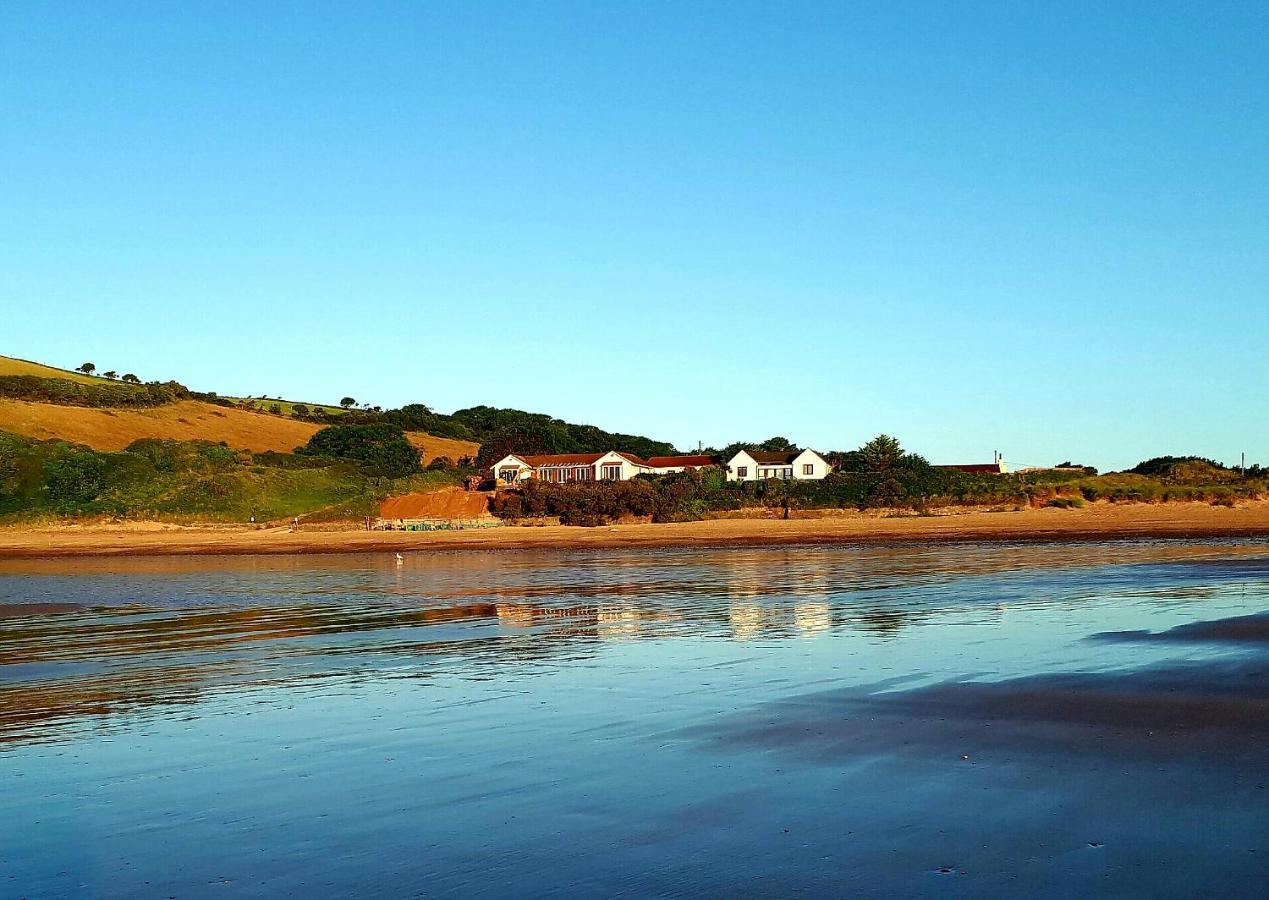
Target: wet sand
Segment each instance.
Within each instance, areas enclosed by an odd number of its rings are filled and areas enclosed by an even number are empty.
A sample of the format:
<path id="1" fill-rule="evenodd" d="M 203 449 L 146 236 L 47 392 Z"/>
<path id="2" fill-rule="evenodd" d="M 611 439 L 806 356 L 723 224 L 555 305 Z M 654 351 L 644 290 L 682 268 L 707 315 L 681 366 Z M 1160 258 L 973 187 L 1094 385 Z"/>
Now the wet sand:
<path id="1" fill-rule="evenodd" d="M 952 681 L 906 690 L 892 681 L 866 688 L 824 692 L 789 698 L 712 726 L 683 732 L 719 746 L 756 747 L 792 753 L 822 762 L 874 756 L 885 753 L 932 757 L 968 765 L 1020 756 L 1069 756 L 1085 760 L 1085 764 L 1163 757 L 1183 757 L 1211 760 L 1217 757 L 1252 757 L 1264 763 L 1269 732 L 1269 667 L 1262 656 L 1251 660 L 1202 660 L 1124 672 L 1055 673 L 996 681 Z"/>
<path id="2" fill-rule="evenodd" d="M 134 556 L 0 560 L 0 882 L 18 897 L 189 895 L 238 888 L 255 896 L 433 894 L 437 896 L 732 896 L 1262 898 L 1269 837 L 1269 551 L 1263 541 L 915 542 L 597 553 L 414 553 L 398 567 L 389 555 Z"/>
<path id="3" fill-rule="evenodd" d="M 335 526 L 307 525 L 299 530 L 237 526 L 184 526 L 144 523 L 0 528 L 0 557 L 43 557 L 208 554 L 296 554 L 443 550 L 556 549 L 626 547 L 636 548 L 929 541 L 1086 541 L 1133 538 L 1269 537 L 1269 501 L 1257 501 L 1230 508 L 1201 503 L 1137 504 L 1094 503 L 1080 509 L 970 510 L 928 515 L 890 516 L 848 512 L 833 516 L 781 519 L 739 518 L 668 524 L 634 524 L 587 528 L 556 526 L 517 526 L 449 532 L 370 532 Z"/>

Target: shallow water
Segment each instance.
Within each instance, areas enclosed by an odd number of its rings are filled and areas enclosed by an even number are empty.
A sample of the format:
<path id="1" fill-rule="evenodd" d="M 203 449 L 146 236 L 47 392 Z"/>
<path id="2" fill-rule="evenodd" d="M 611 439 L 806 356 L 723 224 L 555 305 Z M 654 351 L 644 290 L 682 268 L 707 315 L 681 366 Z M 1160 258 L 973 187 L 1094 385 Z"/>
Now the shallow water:
<path id="1" fill-rule="evenodd" d="M 391 555 L 0 562 L 0 896 L 646 896 L 1265 897 L 1269 846 L 1269 545 L 1122 542 L 1086 545 L 991 545 L 418 554 L 397 565 Z"/>

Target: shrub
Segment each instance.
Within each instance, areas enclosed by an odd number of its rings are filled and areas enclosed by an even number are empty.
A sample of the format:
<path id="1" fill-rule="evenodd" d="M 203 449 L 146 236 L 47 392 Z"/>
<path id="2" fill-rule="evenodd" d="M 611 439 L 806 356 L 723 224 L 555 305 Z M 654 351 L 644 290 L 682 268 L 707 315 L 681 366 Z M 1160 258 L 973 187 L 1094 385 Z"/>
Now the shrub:
<path id="1" fill-rule="evenodd" d="M 187 388 L 175 382 L 135 385 L 130 383 L 112 382 L 85 384 L 64 379 L 24 375 L 0 376 L 0 397 L 61 405 L 92 407 L 150 407 L 162 405 L 192 396 Z"/>
<path id="2" fill-rule="evenodd" d="M 68 507 L 81 505 L 96 499 L 104 486 L 105 465 L 98 455 L 85 448 L 76 448 L 66 445 L 65 449 L 46 459 L 43 468 L 44 483 L 48 498 L 55 506 Z"/>
<path id="3" fill-rule="evenodd" d="M 419 451 L 407 440 L 404 433 L 399 427 L 385 423 L 368 425 L 337 425 L 324 428 L 313 435 L 305 446 L 296 450 L 296 454 L 354 460 L 364 464 L 379 474 L 392 477 L 401 477 L 421 471 Z"/>

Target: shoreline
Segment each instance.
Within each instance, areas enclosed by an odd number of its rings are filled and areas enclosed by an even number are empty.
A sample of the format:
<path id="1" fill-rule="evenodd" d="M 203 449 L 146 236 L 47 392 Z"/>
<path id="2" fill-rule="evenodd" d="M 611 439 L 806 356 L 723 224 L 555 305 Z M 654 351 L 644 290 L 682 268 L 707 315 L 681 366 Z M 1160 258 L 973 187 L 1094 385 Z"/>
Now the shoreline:
<path id="1" fill-rule="evenodd" d="M 807 545 L 931 542 L 1010 542 L 1033 541 L 1082 542 L 1123 539 L 1269 538 L 1269 501 L 1254 501 L 1232 508 L 1199 503 L 1135 504 L 1092 503 L 1081 509 L 1038 508 L 1013 511 L 973 510 L 923 516 L 889 516 L 849 512 L 839 515 L 789 519 L 729 518 L 682 523 L 613 525 L 588 528 L 569 526 L 512 526 L 452 532 L 384 532 L 305 526 L 299 531 L 231 525 L 170 525 L 158 523 L 86 524 L 0 528 L 0 559 L 196 555 L 310 554 L 442 551 L 545 550 Z"/>

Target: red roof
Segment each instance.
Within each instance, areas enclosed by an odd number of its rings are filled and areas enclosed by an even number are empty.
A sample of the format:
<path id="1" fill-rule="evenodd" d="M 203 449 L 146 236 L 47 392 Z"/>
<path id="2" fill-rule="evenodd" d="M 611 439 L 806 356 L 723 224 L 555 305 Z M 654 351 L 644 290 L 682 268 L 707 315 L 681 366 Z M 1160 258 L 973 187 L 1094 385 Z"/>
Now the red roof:
<path id="1" fill-rule="evenodd" d="M 635 464 L 641 466 L 648 466 L 651 464 L 634 454 L 621 451 L 613 451 L 618 455 Z"/>
<path id="2" fill-rule="evenodd" d="M 579 454 L 555 454 L 527 455 L 519 457 L 533 467 L 567 465 L 592 465 L 600 459 L 606 453 L 581 453 Z"/>
<path id="3" fill-rule="evenodd" d="M 649 466 L 660 468 L 681 466 L 686 467 L 703 467 L 717 464 L 717 459 L 709 455 L 676 455 L 668 456 L 651 457 L 646 461 Z"/>
<path id="4" fill-rule="evenodd" d="M 803 452 L 802 450 L 784 451 L 767 451 L 751 450 L 746 452 L 756 462 L 760 464 L 791 464 Z"/>
<path id="5" fill-rule="evenodd" d="M 518 456 L 534 468 L 546 466 L 593 465 L 600 459 L 612 452 L 636 465 L 645 467 L 649 465 L 646 461 L 633 454 L 617 451 L 608 451 L 601 453 L 546 454 Z"/>

